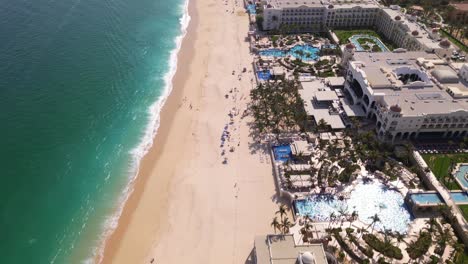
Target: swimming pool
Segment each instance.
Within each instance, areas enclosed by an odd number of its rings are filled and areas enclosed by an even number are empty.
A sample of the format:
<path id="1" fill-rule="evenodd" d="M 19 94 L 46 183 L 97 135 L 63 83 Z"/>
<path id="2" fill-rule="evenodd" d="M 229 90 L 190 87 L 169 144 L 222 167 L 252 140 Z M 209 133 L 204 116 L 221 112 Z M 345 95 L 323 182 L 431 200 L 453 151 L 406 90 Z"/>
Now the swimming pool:
<path id="1" fill-rule="evenodd" d="M 468 182 L 465 176 L 468 172 L 468 165 L 460 165 L 459 169 L 455 174 L 454 176 L 456 177 L 457 181 L 463 188 L 468 189 Z"/>
<path id="2" fill-rule="evenodd" d="M 450 195 L 456 204 L 468 204 L 468 194 L 466 192 L 462 191 L 460 192 L 450 192 Z"/>
<path id="3" fill-rule="evenodd" d="M 319 48 L 314 47 L 309 45 L 297 45 L 286 51 L 285 50 L 275 49 L 270 49 L 259 51 L 259 55 L 261 56 L 270 57 L 283 57 L 290 56 L 301 59 L 301 60 L 306 61 L 310 61 L 317 60 L 319 57 Z"/>
<path id="4" fill-rule="evenodd" d="M 420 204 L 440 204 L 444 203 L 442 199 L 438 193 L 412 193 L 414 194 L 410 194 L 410 197 L 415 203 Z"/>
<path id="5" fill-rule="evenodd" d="M 250 14 L 256 14 L 256 8 L 255 4 L 249 4 L 248 6 L 247 4 L 247 9 Z"/>
<path id="6" fill-rule="evenodd" d="M 264 70 L 263 71 L 259 71 L 258 70 L 257 75 L 260 80 L 270 80 L 271 78 L 271 74 L 269 70 Z"/>
<path id="7" fill-rule="evenodd" d="M 273 148 L 274 156 L 276 161 L 286 161 L 290 159 L 292 156 L 291 152 L 292 153 L 290 145 L 285 145 L 281 146 L 274 146 Z"/>
<path id="8" fill-rule="evenodd" d="M 336 49 L 337 46 L 334 44 L 324 44 L 320 47 L 323 49 Z"/>
<path id="9" fill-rule="evenodd" d="M 390 51 L 383 43 L 379 38 L 373 36 L 367 35 L 354 35 L 349 38 L 349 39 L 351 43 L 355 45 L 357 51 L 365 51 L 365 50 L 358 41 L 358 39 L 364 38 L 371 39 L 378 45 L 382 52 L 385 52 Z"/>
<path id="10" fill-rule="evenodd" d="M 375 181 L 368 183 L 359 182 L 351 193 L 349 199 L 339 200 L 335 195 L 314 195 L 305 200 L 299 200 L 295 201 L 294 205 L 298 214 L 303 216 L 307 215 L 318 221 L 328 221 L 329 217 L 332 212 L 339 216 L 339 210 L 346 210 L 349 215 L 355 210 L 358 214 L 358 219 L 367 224 L 371 224 L 372 220 L 369 218 L 377 214 L 380 219 L 375 225 L 375 229 L 382 230 L 387 229 L 406 234 L 408 225 L 413 220 L 404 203 L 404 198 L 399 192 L 389 189 L 380 182 Z"/>

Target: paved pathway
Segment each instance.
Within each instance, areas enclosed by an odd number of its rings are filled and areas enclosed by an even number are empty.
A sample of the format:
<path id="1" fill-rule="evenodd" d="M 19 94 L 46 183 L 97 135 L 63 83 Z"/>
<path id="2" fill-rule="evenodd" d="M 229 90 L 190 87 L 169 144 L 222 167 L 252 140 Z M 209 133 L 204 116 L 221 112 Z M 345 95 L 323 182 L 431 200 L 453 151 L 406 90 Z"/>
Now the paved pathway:
<path id="1" fill-rule="evenodd" d="M 468 223 L 465 219 L 461 211 L 452 198 L 448 189 L 440 183 L 432 172 L 433 171 L 429 171 L 429 172 L 425 174 L 428 179 L 431 183 L 447 205 L 450 206 L 452 213 L 455 217 L 462 229 L 464 234 L 462 237 L 466 245 L 468 238 Z M 424 160 L 421 156 L 418 151 L 413 151 L 413 155 L 418 164 L 423 168 L 428 168 L 428 166 Z"/>

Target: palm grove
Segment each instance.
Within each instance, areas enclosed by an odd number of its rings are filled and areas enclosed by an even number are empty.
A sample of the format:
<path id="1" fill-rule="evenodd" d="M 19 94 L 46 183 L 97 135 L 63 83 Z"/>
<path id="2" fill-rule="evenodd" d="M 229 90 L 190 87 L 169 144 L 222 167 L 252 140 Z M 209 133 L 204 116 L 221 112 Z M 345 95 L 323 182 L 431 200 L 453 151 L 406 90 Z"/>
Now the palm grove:
<path id="1" fill-rule="evenodd" d="M 254 126 L 259 134 L 273 133 L 277 135 L 283 132 L 304 131 L 307 123 L 307 115 L 304 109 L 304 105 L 298 91 L 299 83 L 291 80 L 279 80 L 270 82 L 261 83 L 255 88 L 251 90 L 252 105 L 250 109 L 255 119 Z"/>

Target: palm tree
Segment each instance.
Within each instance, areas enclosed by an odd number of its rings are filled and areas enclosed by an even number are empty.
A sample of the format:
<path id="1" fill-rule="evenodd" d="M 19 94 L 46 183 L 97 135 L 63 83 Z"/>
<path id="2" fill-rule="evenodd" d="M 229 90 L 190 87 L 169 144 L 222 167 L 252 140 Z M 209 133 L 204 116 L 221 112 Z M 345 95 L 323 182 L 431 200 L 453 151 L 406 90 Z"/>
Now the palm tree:
<path id="1" fill-rule="evenodd" d="M 347 208 L 342 207 L 338 209 L 338 213 L 340 214 L 340 228 L 342 227 L 344 220 L 347 214 Z"/>
<path id="2" fill-rule="evenodd" d="M 450 231 L 449 233 L 449 229 L 446 229 L 441 232 L 440 231 L 437 238 L 437 242 L 439 245 L 443 245 L 444 248 L 446 244 L 451 242 L 453 238 L 452 237 Z"/>
<path id="3" fill-rule="evenodd" d="M 279 207 L 279 210 L 275 212 L 275 214 L 279 214 L 280 215 L 280 219 L 283 220 L 283 215 L 284 217 L 287 213 L 287 207 L 283 204 L 282 203 Z"/>
<path id="4" fill-rule="evenodd" d="M 289 217 L 285 217 L 284 220 L 283 218 L 280 225 L 282 230 L 282 234 L 286 234 L 289 233 L 289 229 L 292 225 L 292 224 L 288 218 Z"/>
<path id="5" fill-rule="evenodd" d="M 360 231 L 359 239 L 360 238 L 363 236 L 364 232 L 368 231 L 366 229 L 366 228 L 365 229 L 364 227 L 359 229 Z"/>
<path id="6" fill-rule="evenodd" d="M 328 125 L 328 124 L 324 119 L 320 119 L 318 123 L 317 124 L 317 128 L 320 130 L 318 131 L 323 131 L 327 129 Z"/>
<path id="7" fill-rule="evenodd" d="M 383 244 L 385 251 L 393 246 L 393 244 L 391 240 L 391 234 L 390 230 L 387 230 L 387 228 L 384 232 L 384 239 Z"/>
<path id="8" fill-rule="evenodd" d="M 272 221 L 271 224 L 271 225 L 274 229 L 275 235 L 278 228 L 279 230 L 280 228 L 280 223 L 277 218 L 276 216 L 275 216 Z"/>
<path id="9" fill-rule="evenodd" d="M 331 224 L 334 220 L 336 216 L 334 212 L 331 212 L 329 216 L 329 221 L 328 230 L 330 228 Z"/>
<path id="10" fill-rule="evenodd" d="M 371 234 L 374 230 L 374 228 L 376 223 L 381 221 L 379 217 L 378 218 L 378 214 L 375 214 L 375 215 L 368 218 L 372 220 L 371 224 L 367 227 L 368 229 L 371 225 L 372 227 L 372 229 Z"/>
<path id="11" fill-rule="evenodd" d="M 401 234 L 400 232 L 396 232 L 395 235 L 396 238 L 398 243 L 398 248 L 401 242 L 403 242 L 407 243 L 404 241 L 405 235 Z"/>
<path id="12" fill-rule="evenodd" d="M 458 258 L 464 251 L 464 244 L 459 243 L 455 243 L 453 246 L 453 253 L 452 251 L 454 263 L 457 263 Z"/>
<path id="13" fill-rule="evenodd" d="M 425 221 L 427 225 L 428 223 L 429 227 L 427 230 L 431 233 L 434 231 L 434 228 L 437 224 L 437 222 L 435 218 L 433 217 L 431 217 L 431 218 Z"/>
<path id="14" fill-rule="evenodd" d="M 358 215 L 357 211 L 354 210 L 351 214 L 350 228 L 352 223 L 352 222 L 356 221 L 358 217 Z"/>

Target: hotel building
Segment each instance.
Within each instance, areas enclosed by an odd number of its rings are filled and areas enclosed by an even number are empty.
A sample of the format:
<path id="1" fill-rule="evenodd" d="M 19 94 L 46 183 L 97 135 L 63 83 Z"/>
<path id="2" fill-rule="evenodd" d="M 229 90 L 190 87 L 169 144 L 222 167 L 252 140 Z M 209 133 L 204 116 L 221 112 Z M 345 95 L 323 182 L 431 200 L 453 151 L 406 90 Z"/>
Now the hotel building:
<path id="1" fill-rule="evenodd" d="M 307 31 L 316 32 L 324 32 L 330 29 L 343 28 L 374 28 L 385 37 L 395 43 L 398 47 L 410 50 L 422 50 L 436 53 L 442 57 L 450 56 L 453 48 L 450 44 L 447 48 L 439 46 L 440 37 L 437 30 L 427 29 L 417 23 L 417 15 L 406 15 L 401 13 L 398 6 L 387 7 L 383 7 L 373 0 L 361 0 L 347 1 L 333 0 L 329 1 L 319 0 L 267 0 L 262 2 L 263 10 L 263 29 L 268 31 L 290 26 L 299 27 Z"/>
<path id="2" fill-rule="evenodd" d="M 345 91 L 352 100 L 352 105 L 359 105 L 365 112 L 367 117 L 375 121 L 378 135 L 380 139 L 390 141 L 425 137 L 434 138 L 444 138 L 468 136 L 468 81 L 463 78 L 466 65 L 458 69 L 435 54 L 421 51 L 408 52 L 404 51 L 371 53 L 365 52 L 354 52 L 353 57 L 348 63 L 348 68 L 346 78 Z M 353 46 L 348 44 L 345 49 L 345 53 L 353 52 Z"/>

